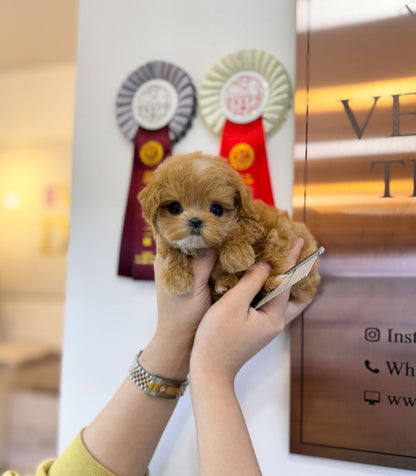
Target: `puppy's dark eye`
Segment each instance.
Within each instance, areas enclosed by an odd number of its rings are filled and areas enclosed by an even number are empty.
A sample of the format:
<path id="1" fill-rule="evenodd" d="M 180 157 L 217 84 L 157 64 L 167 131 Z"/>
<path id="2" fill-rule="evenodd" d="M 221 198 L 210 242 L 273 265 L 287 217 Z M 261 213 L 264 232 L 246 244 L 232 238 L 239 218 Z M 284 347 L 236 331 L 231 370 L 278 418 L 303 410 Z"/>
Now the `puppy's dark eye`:
<path id="1" fill-rule="evenodd" d="M 219 217 L 223 215 L 224 211 L 223 207 L 220 204 L 214 203 L 211 205 L 210 212 L 215 215 Z"/>
<path id="2" fill-rule="evenodd" d="M 173 215 L 177 215 L 181 213 L 182 212 L 182 208 L 180 203 L 175 201 L 169 204 L 168 207 L 169 212 Z"/>

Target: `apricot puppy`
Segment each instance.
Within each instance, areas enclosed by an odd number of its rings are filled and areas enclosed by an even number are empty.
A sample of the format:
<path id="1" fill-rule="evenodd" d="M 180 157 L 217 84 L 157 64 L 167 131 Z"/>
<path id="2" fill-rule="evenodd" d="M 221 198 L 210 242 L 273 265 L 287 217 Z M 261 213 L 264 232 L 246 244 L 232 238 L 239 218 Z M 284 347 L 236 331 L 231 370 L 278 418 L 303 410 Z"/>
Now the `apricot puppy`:
<path id="1" fill-rule="evenodd" d="M 287 212 L 267 205 L 260 200 L 253 201 L 250 190 L 245 186 L 237 172 L 222 158 L 195 152 L 190 154 L 173 156 L 167 159 L 156 169 L 149 182 L 139 195 L 144 217 L 151 225 L 163 260 L 162 279 L 169 293 L 184 294 L 191 289 L 194 279 L 190 265 L 190 257 L 199 255 L 204 249 L 211 248 L 218 250 L 218 259 L 209 280 L 214 301 L 236 284 L 244 271 L 257 261 L 267 261 L 272 267 L 271 274 L 264 286 L 264 291 L 269 291 L 279 284 L 279 275 L 284 273 L 287 254 L 297 237 L 304 238 L 304 246 L 298 262 L 317 250 L 317 243 L 304 224 L 292 221 Z M 292 287 L 290 299 L 299 302 L 309 301 L 315 293 L 320 280 L 315 263 L 309 275 Z"/>

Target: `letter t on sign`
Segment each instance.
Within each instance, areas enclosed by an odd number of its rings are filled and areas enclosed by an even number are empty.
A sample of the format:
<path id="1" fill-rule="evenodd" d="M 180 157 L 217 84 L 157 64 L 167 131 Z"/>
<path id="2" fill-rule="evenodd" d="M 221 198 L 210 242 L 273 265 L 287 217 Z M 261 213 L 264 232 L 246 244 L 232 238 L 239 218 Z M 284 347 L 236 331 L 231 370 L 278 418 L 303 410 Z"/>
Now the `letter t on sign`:
<path id="1" fill-rule="evenodd" d="M 380 160 L 376 161 L 372 161 L 371 164 L 370 168 L 373 168 L 373 166 L 380 163 L 384 165 L 384 194 L 381 198 L 391 197 L 390 192 L 390 164 L 393 163 L 399 163 L 404 167 L 405 165 L 404 160 Z"/>

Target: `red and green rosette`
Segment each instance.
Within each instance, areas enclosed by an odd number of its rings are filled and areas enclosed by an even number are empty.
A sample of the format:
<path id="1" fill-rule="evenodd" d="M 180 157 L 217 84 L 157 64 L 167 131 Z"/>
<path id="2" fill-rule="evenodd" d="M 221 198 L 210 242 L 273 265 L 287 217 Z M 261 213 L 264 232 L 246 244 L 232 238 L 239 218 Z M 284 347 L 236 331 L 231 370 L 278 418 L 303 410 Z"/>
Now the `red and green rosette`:
<path id="1" fill-rule="evenodd" d="M 184 136 L 190 128 L 196 112 L 196 97 L 195 88 L 190 77 L 185 71 L 174 64 L 162 61 L 153 61 L 140 66 L 125 79 L 118 92 L 116 102 L 116 114 L 118 125 L 125 137 L 134 143 L 134 156 L 129 190 L 120 247 L 118 274 L 136 279 L 154 280 L 153 264 L 155 257 L 156 247 L 150 225 L 145 222 L 137 196 L 147 183 L 153 172 L 164 159 L 171 154 L 172 146 Z"/>
<path id="2" fill-rule="evenodd" d="M 199 97 L 199 105 L 201 116 L 208 127 L 216 134 L 221 135 L 220 155 L 227 159 L 233 168 L 239 172 L 244 182 L 252 191 L 254 198 L 258 198 L 274 206 L 274 201 L 269 172 L 265 136 L 277 131 L 285 120 L 292 103 L 293 93 L 290 78 L 285 68 L 277 58 L 261 50 L 248 49 L 238 51 L 226 56 L 213 66 L 206 76 L 201 86 Z"/>

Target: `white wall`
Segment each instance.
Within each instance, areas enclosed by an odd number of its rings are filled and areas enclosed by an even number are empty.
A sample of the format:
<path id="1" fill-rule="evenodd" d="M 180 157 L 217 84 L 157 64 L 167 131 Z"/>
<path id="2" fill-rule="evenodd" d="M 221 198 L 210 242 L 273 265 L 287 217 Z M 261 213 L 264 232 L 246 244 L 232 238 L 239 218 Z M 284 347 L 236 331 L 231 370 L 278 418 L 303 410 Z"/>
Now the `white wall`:
<path id="1" fill-rule="evenodd" d="M 154 284 L 145 282 L 136 282 L 116 277 L 119 243 L 132 159 L 132 146 L 119 133 L 114 115 L 115 96 L 121 83 L 132 70 L 145 62 L 157 59 L 171 61 L 183 67 L 191 76 L 198 87 L 210 67 L 223 56 L 242 48 L 259 48 L 274 54 L 284 63 L 293 79 L 295 72 L 295 0 L 213 0 L 206 2 L 191 0 L 140 2 L 136 0 L 81 0 L 75 126 L 71 226 L 64 350 L 60 437 L 60 449 L 64 448 L 79 430 L 91 420 L 111 396 L 123 378 L 136 351 L 145 346 L 153 331 L 156 317 Z M 344 475 L 393 474 L 392 470 L 289 454 L 289 342 L 287 332 L 264 350 L 243 369 L 237 381 L 238 392 L 264 475 Z M 151 468 L 152 475 L 197 475 L 195 434 L 189 392 L 181 401 L 155 455 Z M 292 179 L 293 115 L 291 114 L 282 129 L 268 140 L 268 152 L 276 203 L 283 208 L 290 208 Z M 197 118 L 187 136 L 174 148 L 175 152 L 198 150 L 214 153 L 219 151 L 219 139 L 213 136 Z"/>

